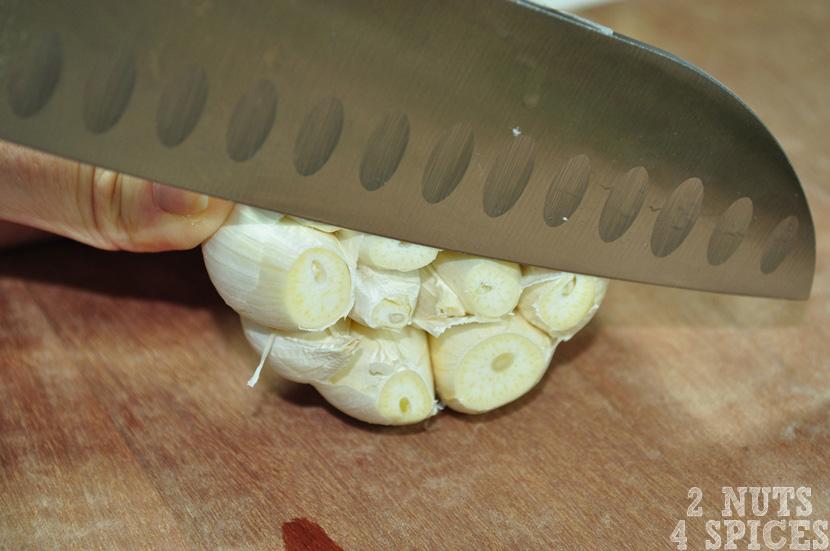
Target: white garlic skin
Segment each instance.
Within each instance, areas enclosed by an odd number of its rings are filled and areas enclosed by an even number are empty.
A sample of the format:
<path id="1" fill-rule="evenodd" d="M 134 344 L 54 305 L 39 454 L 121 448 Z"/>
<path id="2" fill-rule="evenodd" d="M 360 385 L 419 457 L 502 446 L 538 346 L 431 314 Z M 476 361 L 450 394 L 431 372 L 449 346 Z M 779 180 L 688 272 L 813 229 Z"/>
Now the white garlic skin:
<path id="1" fill-rule="evenodd" d="M 353 270 L 355 293 L 355 304 L 349 315 L 352 319 L 369 328 L 383 328 L 400 329 L 411 324 L 421 286 L 420 273 L 416 270 L 408 272 L 378 269 L 363 265 L 358 265 Z"/>
<path id="2" fill-rule="evenodd" d="M 289 380 L 300 383 L 312 383 L 326 380 L 336 374 L 351 362 L 358 349 L 358 338 L 350 334 L 350 320 L 342 320 L 322 332 L 282 332 L 265 327 L 249 319 L 242 318 L 242 326 L 245 337 L 257 353 L 261 355 L 269 344 L 269 339 L 274 338 L 265 362 L 281 376 Z"/>

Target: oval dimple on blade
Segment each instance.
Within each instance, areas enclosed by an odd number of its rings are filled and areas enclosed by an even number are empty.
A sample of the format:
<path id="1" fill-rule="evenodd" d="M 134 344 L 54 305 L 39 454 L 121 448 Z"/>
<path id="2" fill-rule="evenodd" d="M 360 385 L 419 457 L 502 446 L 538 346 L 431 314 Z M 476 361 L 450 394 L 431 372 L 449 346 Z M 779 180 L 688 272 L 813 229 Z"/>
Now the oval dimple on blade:
<path id="1" fill-rule="evenodd" d="M 294 164 L 298 173 L 304 176 L 309 176 L 320 170 L 326 163 L 337 145 L 342 131 L 344 119 L 343 103 L 337 98 L 331 97 L 322 100 L 309 112 L 297 137 L 294 152 Z"/>
<path id="2" fill-rule="evenodd" d="M 158 138 L 166 147 L 173 147 L 180 144 L 188 137 L 195 127 L 202 113 L 207 99 L 208 89 L 208 80 L 204 69 L 200 67 L 191 67 L 171 80 L 166 87 L 160 99 L 156 117 Z"/>
<path id="3" fill-rule="evenodd" d="M 236 162 L 243 162 L 253 157 L 265 141 L 274 123 L 277 106 L 277 96 L 275 88 L 271 82 L 263 79 L 258 82 L 238 101 L 231 118 L 226 134 L 226 150 L 229 157 Z"/>
<path id="4" fill-rule="evenodd" d="M 51 97 L 60 78 L 62 67 L 62 50 L 60 40 L 57 33 L 51 32 L 34 40 L 15 61 L 12 67 L 8 85 L 9 102 L 15 115 L 22 118 L 27 118 L 34 115 L 44 107 Z"/>
<path id="5" fill-rule="evenodd" d="M 408 117 L 402 112 L 386 115 L 373 131 L 368 140 L 360 168 L 360 181 L 364 188 L 370 191 L 378 190 L 390 179 L 397 169 L 408 145 L 410 129 Z"/>
<path id="6" fill-rule="evenodd" d="M 100 61 L 88 78 L 84 94 L 83 118 L 86 128 L 94 134 L 101 134 L 111 129 L 119 120 L 125 111 L 134 89 L 136 77 L 136 61 L 133 52 L 121 47 L 115 54 Z"/>
<path id="7" fill-rule="evenodd" d="M 799 222 L 797 216 L 791 215 L 780 221 L 770 234 L 765 244 L 761 261 L 761 271 L 765 274 L 769 274 L 775 271 L 789 254 L 795 244 L 799 226 Z"/>
<path id="8" fill-rule="evenodd" d="M 513 138 L 508 146 L 497 155 L 488 173 L 484 187 L 483 204 L 485 212 L 488 216 L 495 218 L 502 215 L 512 208 L 522 194 L 532 174 L 534 166 L 534 149 L 535 145 L 533 139 L 524 135 L 520 135 Z"/>
<path id="9" fill-rule="evenodd" d="M 742 197 L 733 202 L 720 217 L 710 238 L 707 250 L 707 260 L 712 266 L 717 266 L 727 261 L 739 247 L 753 218 L 753 203 L 749 197 Z"/>
<path id="10" fill-rule="evenodd" d="M 423 175 L 422 192 L 424 198 L 427 202 L 432 204 L 440 202 L 451 194 L 463 177 L 470 163 L 474 147 L 474 138 L 471 126 L 465 123 L 458 123 L 445 132 L 434 147 L 428 161 Z"/>
<path id="11" fill-rule="evenodd" d="M 700 213 L 702 205 L 704 190 L 703 184 L 699 178 L 689 178 L 679 185 L 671 195 L 661 210 L 654 224 L 651 241 L 652 253 L 658 258 L 666 257 L 681 245 L 693 228 Z"/>
<path id="12" fill-rule="evenodd" d="M 559 226 L 570 219 L 579 206 L 587 190 L 591 171 L 591 164 L 589 159 L 585 154 L 580 154 L 569 159 L 552 181 L 546 195 L 544 209 L 544 219 L 546 224 L 551 227 Z"/>
<path id="13" fill-rule="evenodd" d="M 612 242 L 623 236 L 637 218 L 645 199 L 648 183 L 648 172 L 643 166 L 637 166 L 617 178 L 607 199 L 600 216 L 599 227 L 599 235 L 604 242 Z"/>

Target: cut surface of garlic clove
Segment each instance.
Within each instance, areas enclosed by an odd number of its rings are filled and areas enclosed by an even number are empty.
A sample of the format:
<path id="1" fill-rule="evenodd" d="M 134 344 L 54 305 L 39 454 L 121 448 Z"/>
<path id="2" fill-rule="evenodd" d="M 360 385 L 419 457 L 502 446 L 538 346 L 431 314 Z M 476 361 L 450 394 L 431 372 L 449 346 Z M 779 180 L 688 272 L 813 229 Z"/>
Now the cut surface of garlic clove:
<path id="1" fill-rule="evenodd" d="M 366 328 L 352 323 L 352 334 L 359 337 L 358 351 L 350 364 L 326 381 L 312 383 L 329 403 L 346 414 L 366 422 L 387 425 L 399 425 L 417 423 L 437 412 L 426 334 L 409 326 L 400 331 Z"/>
<path id="2" fill-rule="evenodd" d="M 441 252 L 433 264 L 435 271 L 459 298 L 467 313 L 487 318 L 498 318 L 511 312 L 516 306 L 522 291 L 520 266 L 515 263 L 482 258 L 460 253 Z"/>
<path id="3" fill-rule="evenodd" d="M 558 277 L 532 285 L 525 289 L 520 299 L 518 309 L 521 314 L 535 326 L 556 338 L 568 340 L 591 320 L 603 300 L 608 283 L 606 279 L 563 272 L 558 272 Z"/>
<path id="4" fill-rule="evenodd" d="M 358 348 L 358 338 L 349 333 L 349 320 L 342 320 L 322 332 L 283 332 L 268 328 L 243 317 L 241 321 L 245 337 L 257 353 L 261 355 L 265 354 L 266 364 L 273 368 L 279 375 L 289 380 L 300 383 L 309 383 L 325 380 L 336 374 L 350 363 Z"/>
<path id="5" fill-rule="evenodd" d="M 354 303 L 353 285 L 348 263 L 337 239 L 330 235 L 281 217 L 263 219 L 262 211 L 238 205 L 227 222 L 202 247 L 206 268 L 213 284 L 225 302 L 241 315 L 263 325 L 285 331 L 305 330 L 312 331 L 323 330 L 347 315 Z"/>
<path id="6" fill-rule="evenodd" d="M 400 329 L 411 323 L 421 285 L 421 279 L 418 271 L 404 272 L 389 270 L 382 270 L 359 264 L 353 271 L 355 290 L 355 302 L 349 316 L 361 324 L 371 328 L 387 328 Z"/>
<path id="7" fill-rule="evenodd" d="M 516 400 L 537 384 L 547 369 L 558 341 L 553 340 L 531 325 L 520 316 L 516 315 L 500 321 L 465 325 L 450 328 L 441 337 L 430 337 L 430 348 L 436 388 L 441 401 L 453 410 L 468 413 L 484 413 Z"/>
<path id="8" fill-rule="evenodd" d="M 351 231 L 343 230 L 337 235 L 344 243 L 344 249 L 356 252 L 359 262 L 368 266 L 379 269 L 407 272 L 419 269 L 431 263 L 436 257 L 440 250 L 434 248 L 421 245 L 403 242 L 398 240 Z"/>

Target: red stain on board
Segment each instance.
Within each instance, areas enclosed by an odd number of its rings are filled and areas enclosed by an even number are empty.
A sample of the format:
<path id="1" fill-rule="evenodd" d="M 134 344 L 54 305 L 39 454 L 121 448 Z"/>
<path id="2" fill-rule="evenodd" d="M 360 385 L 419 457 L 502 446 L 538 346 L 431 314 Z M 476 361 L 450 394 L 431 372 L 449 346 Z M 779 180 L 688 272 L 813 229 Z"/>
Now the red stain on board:
<path id="1" fill-rule="evenodd" d="M 344 551 L 341 547 L 331 539 L 321 527 L 312 521 L 304 518 L 297 518 L 287 522 L 283 523 L 282 528 L 283 539 L 286 551 Z"/>

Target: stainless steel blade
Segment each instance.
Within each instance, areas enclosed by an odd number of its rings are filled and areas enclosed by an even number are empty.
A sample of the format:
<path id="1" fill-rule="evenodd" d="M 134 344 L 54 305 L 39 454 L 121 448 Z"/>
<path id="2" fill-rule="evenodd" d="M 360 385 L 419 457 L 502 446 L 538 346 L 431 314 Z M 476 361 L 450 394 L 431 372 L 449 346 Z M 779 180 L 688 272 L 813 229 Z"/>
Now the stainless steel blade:
<path id="1" fill-rule="evenodd" d="M 562 14 L 504 0 L 366 0 L 146 1 L 142 2 L 6 0 L 0 13 L 0 137 L 56 154 L 253 205 L 399 239 L 557 269 L 702 290 L 792 298 L 808 297 L 815 265 L 814 227 L 799 181 L 777 142 L 747 107 L 721 84 L 673 56 L 605 29 Z"/>

